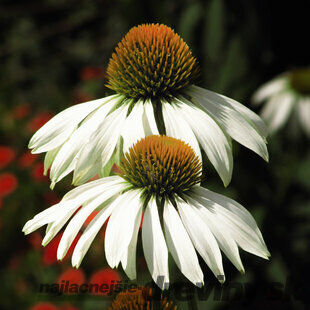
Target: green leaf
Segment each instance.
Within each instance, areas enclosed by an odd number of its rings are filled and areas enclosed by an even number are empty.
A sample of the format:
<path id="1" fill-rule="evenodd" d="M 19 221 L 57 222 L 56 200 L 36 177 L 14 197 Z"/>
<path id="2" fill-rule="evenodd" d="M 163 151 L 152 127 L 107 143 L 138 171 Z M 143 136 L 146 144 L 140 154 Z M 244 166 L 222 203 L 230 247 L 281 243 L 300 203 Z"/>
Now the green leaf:
<path id="1" fill-rule="evenodd" d="M 193 41 L 194 35 L 194 30 L 199 21 L 202 16 L 202 7 L 200 3 L 192 3 L 189 7 L 185 8 L 180 18 L 180 21 L 178 29 L 181 36 L 184 40 L 186 42 L 189 44 Z"/>
<path id="2" fill-rule="evenodd" d="M 205 52 L 207 53 L 208 57 L 211 61 L 216 61 L 221 53 L 222 52 L 223 42 L 225 34 L 225 12 L 223 2 L 222 0 L 212 0 L 208 8 L 207 14 L 206 33 L 206 39 Z"/>

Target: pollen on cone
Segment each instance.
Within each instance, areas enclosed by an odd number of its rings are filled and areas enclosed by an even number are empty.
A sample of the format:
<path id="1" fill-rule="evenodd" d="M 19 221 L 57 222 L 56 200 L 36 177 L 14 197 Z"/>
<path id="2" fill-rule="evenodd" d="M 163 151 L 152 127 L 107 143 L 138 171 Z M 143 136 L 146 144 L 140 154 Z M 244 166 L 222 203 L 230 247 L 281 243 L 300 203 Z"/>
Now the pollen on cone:
<path id="1" fill-rule="evenodd" d="M 154 135 L 142 139 L 132 146 L 122 159 L 120 166 L 122 173 L 118 174 L 134 186 L 134 187 L 146 189 L 149 194 L 157 194 L 161 195 L 180 194 L 188 190 L 193 186 L 201 182 L 202 170 L 202 164 L 191 147 L 180 140 L 171 137 Z"/>
<path id="2" fill-rule="evenodd" d="M 171 28 L 161 24 L 144 24 L 132 28 L 119 43 L 111 57 L 107 70 L 108 82 L 107 86 L 117 92 L 131 98 L 135 98 L 168 97 L 174 95 L 193 83 L 197 78 L 199 74 L 199 69 L 197 61 L 186 43 Z"/>

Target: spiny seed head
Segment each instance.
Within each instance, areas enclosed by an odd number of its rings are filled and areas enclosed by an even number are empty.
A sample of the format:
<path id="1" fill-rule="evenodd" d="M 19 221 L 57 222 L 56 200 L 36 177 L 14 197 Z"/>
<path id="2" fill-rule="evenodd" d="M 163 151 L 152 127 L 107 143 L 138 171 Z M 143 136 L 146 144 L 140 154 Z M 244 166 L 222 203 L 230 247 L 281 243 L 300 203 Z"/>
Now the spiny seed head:
<path id="1" fill-rule="evenodd" d="M 310 68 L 304 68 L 302 69 L 297 69 L 290 72 L 289 77 L 291 87 L 299 93 L 305 95 L 310 95 Z"/>
<path id="2" fill-rule="evenodd" d="M 155 136 L 149 136 L 140 140 L 130 148 L 123 158 L 120 165 L 122 172 L 120 175 L 134 187 L 139 188 L 143 188 L 147 194 L 154 194 L 163 197 L 169 197 L 174 194 L 181 195 L 196 184 L 201 182 L 202 170 L 202 165 L 200 160 L 191 147 L 180 140 L 170 137 L 153 135 Z"/>
<path id="3" fill-rule="evenodd" d="M 154 304 L 152 296 L 152 289 L 145 287 L 139 287 L 135 290 L 129 290 L 119 293 L 113 302 L 109 310 L 157 310 L 155 309 L 162 310 L 176 310 L 176 306 L 173 305 L 173 302 L 168 302 L 167 299 L 162 296 L 160 302 L 160 308 L 154 308 Z"/>
<path id="4" fill-rule="evenodd" d="M 108 83 L 107 87 L 130 98 L 167 98 L 174 95 L 193 83 L 197 78 L 199 74 L 199 68 L 196 60 L 188 46 L 171 28 L 161 24 L 144 24 L 132 28 L 119 43 L 112 55 L 107 69 Z"/>

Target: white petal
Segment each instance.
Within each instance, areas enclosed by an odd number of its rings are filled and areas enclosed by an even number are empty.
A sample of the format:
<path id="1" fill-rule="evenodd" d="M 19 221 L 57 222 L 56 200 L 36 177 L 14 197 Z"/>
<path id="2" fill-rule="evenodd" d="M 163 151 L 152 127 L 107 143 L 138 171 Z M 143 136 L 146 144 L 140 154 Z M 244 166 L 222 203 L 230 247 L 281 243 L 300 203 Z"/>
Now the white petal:
<path id="1" fill-rule="evenodd" d="M 124 184 L 121 182 L 118 184 L 111 183 L 111 184 L 107 183 L 105 188 L 102 189 L 102 192 L 99 192 L 99 196 L 98 196 L 91 200 L 88 200 L 77 213 L 72 219 L 67 226 L 64 232 L 58 247 L 57 256 L 58 259 L 62 259 L 65 256 L 73 241 L 77 235 L 83 224 L 88 217 L 95 209 L 118 193 L 124 188 Z"/>
<path id="2" fill-rule="evenodd" d="M 170 251 L 177 265 L 181 271 L 191 282 L 199 287 L 203 285 L 203 274 L 199 265 L 198 259 L 193 245 L 189 237 L 177 212 L 171 203 L 166 201 L 164 208 L 164 223 L 166 240 Z"/>
<path id="3" fill-rule="evenodd" d="M 105 121 L 105 117 L 110 111 L 118 102 L 120 98 L 116 98 L 111 100 L 105 104 L 94 112 L 76 129 L 68 140 L 64 144 L 60 149 L 55 158 L 52 165 L 50 173 L 50 177 L 52 182 L 56 183 L 73 170 L 75 167 L 79 152 L 84 145 L 88 146 L 91 134 L 97 129 L 99 125 Z"/>
<path id="4" fill-rule="evenodd" d="M 51 165 L 58 152 L 61 147 L 60 145 L 59 147 L 58 147 L 47 152 L 44 159 L 44 175 L 47 175 L 47 172 Z"/>
<path id="5" fill-rule="evenodd" d="M 202 160 L 199 145 L 197 139 L 194 134 L 192 130 L 188 124 L 184 119 L 181 113 L 179 113 L 178 109 L 174 107 L 173 103 L 171 104 L 165 101 L 162 101 L 162 109 L 163 115 L 166 131 L 166 135 L 179 139 L 188 144 L 192 147 L 194 151 L 201 161 Z"/>
<path id="6" fill-rule="evenodd" d="M 296 101 L 295 96 L 288 92 L 284 93 L 281 93 L 274 96 L 265 104 L 261 112 L 262 117 L 266 122 L 270 131 L 273 132 L 277 130 L 283 126 L 286 122 L 291 113 L 293 107 Z"/>
<path id="7" fill-rule="evenodd" d="M 256 233 L 259 238 L 263 244 L 265 244 L 261 233 L 257 225 L 255 220 L 248 210 L 246 209 L 240 204 L 234 200 L 230 198 L 220 194 L 211 191 L 205 188 L 198 188 L 198 186 L 196 191 L 201 193 L 201 195 L 207 195 L 208 199 L 209 199 L 215 202 L 235 214 L 252 228 Z"/>
<path id="8" fill-rule="evenodd" d="M 121 178 L 117 176 L 113 176 L 108 178 L 97 180 L 76 188 L 68 192 L 59 203 L 43 211 L 36 215 L 33 219 L 28 221 L 24 226 L 23 231 L 27 234 L 37 229 L 46 224 L 62 220 L 68 213 L 72 214 L 79 206 L 83 204 L 86 200 L 94 198 L 99 193 L 103 186 L 108 182 L 115 183 L 120 182 Z M 74 211 L 70 213 L 73 209 Z"/>
<path id="9" fill-rule="evenodd" d="M 167 289 L 169 284 L 168 257 L 168 252 L 158 213 L 158 208 L 156 203 L 156 199 L 152 197 L 149 202 L 144 214 L 142 229 L 142 241 L 144 254 L 148 268 L 150 272 L 155 283 L 162 289 Z"/>
<path id="10" fill-rule="evenodd" d="M 221 126 L 232 138 L 241 144 L 250 149 L 259 155 L 268 162 L 268 154 L 265 137 L 260 134 L 255 127 L 252 126 L 244 116 L 234 109 L 227 105 L 223 104 L 224 100 L 220 103 L 214 100 L 214 96 L 210 93 L 210 96 L 202 96 L 200 92 L 191 92 L 193 100 L 194 100 L 203 107 L 205 111 L 221 124 Z"/>
<path id="11" fill-rule="evenodd" d="M 200 214 L 196 211 L 194 207 L 180 199 L 181 198 L 176 198 L 176 201 L 180 216 L 187 231 L 196 249 L 205 261 L 214 274 L 221 282 L 225 282 L 224 272 L 222 262 L 222 258 L 220 250 L 217 242 L 212 233 L 206 224 L 201 218 Z"/>
<path id="12" fill-rule="evenodd" d="M 298 109 L 297 111 L 299 116 L 300 122 L 308 136 L 310 136 L 310 98 L 306 98 L 308 97 L 304 98 L 303 98 L 298 101 Z"/>
<path id="13" fill-rule="evenodd" d="M 89 114 L 103 104 L 108 101 L 112 98 L 116 97 L 117 95 L 112 96 L 72 106 L 61 112 L 55 116 L 36 132 L 29 142 L 29 148 L 33 148 L 33 153 L 39 153 L 48 151 L 57 147 L 67 140 L 67 139 L 82 120 Z"/>
<path id="14" fill-rule="evenodd" d="M 102 209 L 89 224 L 80 238 L 74 250 L 72 257 L 72 265 L 78 268 L 80 265 L 91 244 L 98 232 L 106 221 L 113 211 L 123 200 L 120 194 L 113 202 Z"/>
<path id="15" fill-rule="evenodd" d="M 143 124 L 143 115 L 144 111 L 143 106 L 143 101 L 139 101 L 134 104 L 134 105 L 128 117 L 127 117 L 122 130 L 121 134 L 123 138 L 124 142 L 123 143 L 123 149 L 124 153 L 127 152 L 130 147 L 139 140 L 144 137 L 145 137 L 145 134 Z"/>
<path id="16" fill-rule="evenodd" d="M 128 109 L 128 104 L 124 104 L 107 116 L 105 120 L 101 126 L 91 135 L 89 144 L 83 147 L 79 155 L 74 172 L 73 179 L 73 184 L 80 184 L 82 178 L 86 175 L 90 175 L 88 171 L 93 171 L 93 165 L 100 163 L 101 167 L 103 168 L 109 160 L 113 153 L 123 127 L 124 122 L 126 118 L 126 114 Z M 95 175 L 95 170 L 92 174 Z"/>
<path id="17" fill-rule="evenodd" d="M 121 263 L 124 270 L 126 274 L 131 280 L 136 279 L 136 251 L 138 235 L 140 224 L 136 223 L 134 227 L 134 229 L 132 237 L 127 249 L 123 255 L 121 259 Z"/>
<path id="18" fill-rule="evenodd" d="M 140 225 L 142 213 L 142 203 L 140 200 L 140 196 L 141 192 L 138 190 L 131 190 L 121 195 L 122 199 L 118 205 L 113 212 L 109 220 L 106 231 L 105 240 L 105 250 L 107 261 L 111 268 L 116 267 L 119 263 L 122 257 L 127 250 L 133 235 L 135 226 Z"/>
<path id="19" fill-rule="evenodd" d="M 195 207 L 197 211 L 203 220 L 208 226 L 216 239 L 221 249 L 225 254 L 229 260 L 233 263 L 240 272 L 244 273 L 244 268 L 240 256 L 238 247 L 234 239 L 232 238 L 229 230 L 227 230 L 225 226 L 219 224 L 218 222 L 214 221 L 214 217 L 207 208 L 203 207 L 200 203 L 191 197 L 185 196 L 191 206 Z"/>
<path id="20" fill-rule="evenodd" d="M 152 104 L 150 100 L 146 100 L 144 103 L 143 108 L 144 106 L 143 123 L 145 134 L 146 136 L 153 135 L 158 135 L 159 133 L 156 122 L 155 118 Z"/>
<path id="21" fill-rule="evenodd" d="M 223 105 L 228 107 L 229 108 L 233 109 L 241 114 L 258 132 L 262 137 L 266 137 L 268 133 L 267 128 L 265 124 L 261 118 L 255 113 L 251 110 L 242 104 L 233 99 L 217 93 L 193 85 L 188 89 L 193 89 L 193 91 L 199 92 L 203 95 L 209 98 L 215 103 L 219 105 Z"/>
<path id="22" fill-rule="evenodd" d="M 74 251 L 72 257 L 72 266 L 78 268 L 80 265 L 90 246 L 95 237 L 108 218 L 111 214 L 113 210 L 117 207 L 120 201 L 122 201 L 122 197 L 118 196 L 112 203 L 108 205 L 99 212 L 90 223 L 85 230 L 75 246 Z"/>
<path id="23" fill-rule="evenodd" d="M 39 213 L 32 219 L 26 222 L 24 226 L 22 231 L 26 234 L 28 234 L 36 230 L 44 225 L 54 221 L 57 217 L 59 213 L 60 215 L 62 211 L 62 206 L 59 202 L 58 204 L 54 205 L 43 211 Z"/>
<path id="24" fill-rule="evenodd" d="M 58 217 L 51 223 L 50 224 L 42 241 L 42 245 L 45 246 L 52 240 L 67 222 L 80 206 L 78 205 L 80 204 L 72 204 L 71 202 L 69 209 L 68 207 L 65 211 L 58 215 Z"/>
<path id="25" fill-rule="evenodd" d="M 260 103 L 265 100 L 277 93 L 281 92 L 287 88 L 288 80 L 288 79 L 285 75 L 281 75 L 283 76 L 274 79 L 262 85 L 254 94 L 252 99 L 254 103 Z"/>
<path id="26" fill-rule="evenodd" d="M 246 251 L 266 259 L 270 256 L 265 244 L 262 239 L 261 234 L 256 233 L 258 229 L 255 222 L 255 227 L 253 227 L 253 223 L 254 219 L 248 220 L 244 220 L 245 217 L 240 217 L 240 213 L 234 212 L 230 210 L 225 208 L 225 203 L 220 204 L 213 200 L 214 196 L 209 193 L 213 193 L 201 187 L 198 187 L 194 190 L 198 193 L 194 198 L 210 211 L 209 215 L 213 216 L 215 221 L 220 225 L 224 227 L 228 231 L 229 231 L 232 237 L 237 243 L 238 245 Z M 223 203 L 227 197 L 220 195 Z"/>
<path id="27" fill-rule="evenodd" d="M 209 159 L 219 174 L 225 186 L 227 186 L 231 179 L 233 164 L 231 147 L 228 139 L 222 130 L 212 118 L 201 110 L 193 106 L 184 97 L 184 102 L 178 100 L 178 106 L 175 106 L 179 113 L 183 115 L 195 134 L 200 144 L 206 153 Z"/>
<path id="28" fill-rule="evenodd" d="M 73 200 L 78 200 L 80 204 L 83 204 L 86 200 L 94 198 L 96 195 L 100 194 L 107 184 L 117 184 L 121 181 L 124 180 L 118 176 L 108 176 L 110 177 L 103 178 L 93 181 L 87 183 L 77 187 L 68 192 L 63 198 L 62 200 L 64 201 Z"/>

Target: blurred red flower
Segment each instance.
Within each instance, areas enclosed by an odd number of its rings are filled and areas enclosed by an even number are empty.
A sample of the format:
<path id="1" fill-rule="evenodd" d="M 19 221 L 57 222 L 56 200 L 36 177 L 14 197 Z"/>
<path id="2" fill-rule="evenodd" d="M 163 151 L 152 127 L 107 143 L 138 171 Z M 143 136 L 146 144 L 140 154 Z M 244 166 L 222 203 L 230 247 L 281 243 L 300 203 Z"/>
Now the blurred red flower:
<path id="1" fill-rule="evenodd" d="M 142 211 L 142 215 L 139 229 L 141 230 L 142 228 L 144 216 L 144 211 Z"/>
<path id="2" fill-rule="evenodd" d="M 45 249 L 44 247 L 42 260 L 44 265 L 50 265 L 58 262 L 57 257 L 57 252 L 58 246 L 62 236 L 62 233 L 60 233 L 54 237 L 48 245 L 46 245 Z M 67 253 L 63 259 L 62 261 L 64 261 L 69 258 L 72 254 L 75 247 L 81 235 L 80 232 L 73 241 Z"/>
<path id="3" fill-rule="evenodd" d="M 51 303 L 47 302 L 41 302 L 43 303 L 38 303 L 31 308 L 31 310 L 60 310 L 59 308 Z"/>
<path id="4" fill-rule="evenodd" d="M 41 242 L 42 244 L 42 236 L 37 232 L 33 232 L 33 233 L 27 236 L 27 238 L 29 242 L 34 249 L 38 250 L 42 247 Z"/>
<path id="5" fill-rule="evenodd" d="M 109 294 L 110 289 L 114 290 L 112 285 L 118 284 L 117 283 L 117 282 L 122 280 L 122 279 L 118 271 L 110 268 L 105 268 L 99 270 L 92 274 L 92 275 L 89 282 L 91 284 L 98 284 L 100 288 L 101 284 L 107 284 L 109 288 L 106 292 L 100 292 L 100 290 L 97 292 L 93 291 L 92 293 L 94 294 L 105 295 Z"/>
<path id="6" fill-rule="evenodd" d="M 80 269 L 71 268 L 67 269 L 60 274 L 57 280 L 57 283 L 60 285 L 66 283 L 68 280 L 69 282 L 69 287 L 71 284 L 75 284 L 80 285 L 84 283 L 85 283 L 85 275 L 83 271 Z"/>
<path id="7" fill-rule="evenodd" d="M 18 184 L 18 181 L 15 175 L 11 173 L 4 173 L 0 174 L 0 198 L 1 196 L 3 197 L 8 195 L 13 192 L 17 188 Z"/>
<path id="8" fill-rule="evenodd" d="M 94 97 L 89 94 L 88 94 L 84 92 L 79 92 L 81 91 L 77 92 L 74 96 L 73 101 L 74 104 L 78 104 L 80 103 L 89 101 L 94 99 Z"/>
<path id="9" fill-rule="evenodd" d="M 20 167 L 25 168 L 26 168 L 32 165 L 39 156 L 39 154 L 33 154 L 29 151 L 27 151 L 21 155 L 18 160 Z"/>
<path id="10" fill-rule="evenodd" d="M 16 153 L 15 152 L 12 148 L 9 147 L 4 145 L 0 145 L 0 169 L 6 167 L 8 164 L 12 162 L 15 157 Z"/>
<path id="11" fill-rule="evenodd" d="M 97 79 L 104 78 L 105 74 L 105 70 L 104 68 L 87 66 L 82 69 L 80 75 L 81 79 L 85 81 L 93 79 Z"/>
<path id="12" fill-rule="evenodd" d="M 59 201 L 60 203 L 61 198 L 54 192 L 48 192 L 44 194 L 43 198 L 45 202 L 49 205 L 53 205 L 58 203 Z"/>
<path id="13" fill-rule="evenodd" d="M 83 225 L 85 227 L 87 227 L 93 219 L 99 212 L 100 211 L 95 210 L 97 211 L 94 211 L 88 216 Z"/>
<path id="14" fill-rule="evenodd" d="M 29 104 L 21 104 L 17 106 L 12 110 L 12 117 L 15 119 L 21 119 L 26 117 L 30 112 L 30 110 L 31 108 Z"/>
<path id="15" fill-rule="evenodd" d="M 47 112 L 41 112 L 33 118 L 32 118 L 28 124 L 28 129 L 30 132 L 34 132 L 38 130 L 40 128 L 55 115 L 51 114 L 53 113 Z"/>
<path id="16" fill-rule="evenodd" d="M 119 174 L 117 173 L 122 173 L 122 171 L 119 166 L 114 163 L 112 167 L 112 170 L 113 172 Z"/>
<path id="17" fill-rule="evenodd" d="M 44 175 L 44 164 L 40 162 L 40 163 L 35 164 L 31 172 L 31 175 L 33 179 L 35 182 L 48 181 L 48 177 Z"/>

